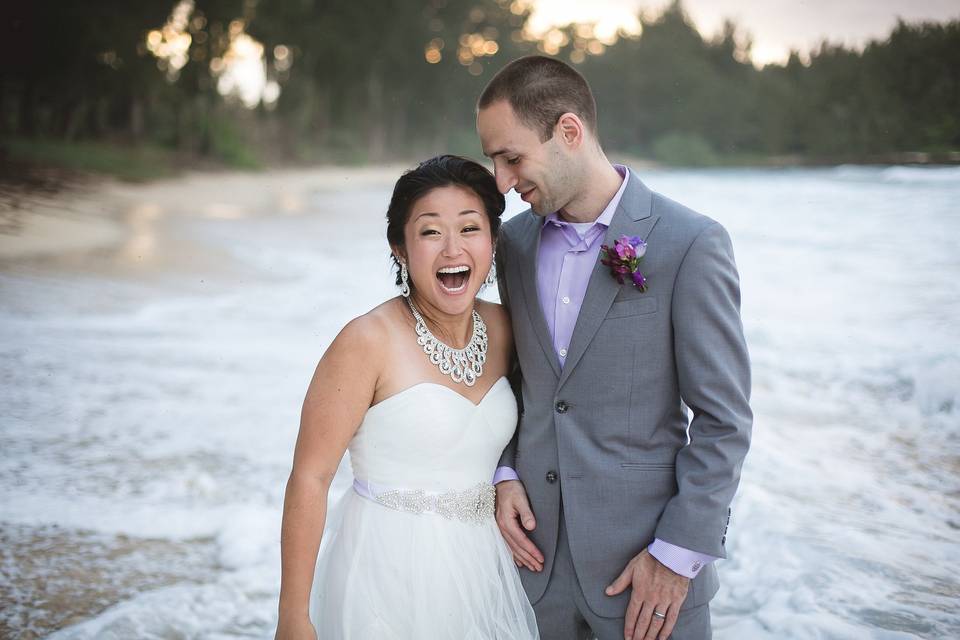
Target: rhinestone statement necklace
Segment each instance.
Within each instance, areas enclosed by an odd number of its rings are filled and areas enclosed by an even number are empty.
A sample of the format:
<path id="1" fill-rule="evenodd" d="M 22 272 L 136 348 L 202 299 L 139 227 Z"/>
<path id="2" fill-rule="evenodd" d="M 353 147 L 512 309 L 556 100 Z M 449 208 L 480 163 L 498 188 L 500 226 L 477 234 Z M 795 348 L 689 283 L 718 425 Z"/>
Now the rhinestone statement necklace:
<path id="1" fill-rule="evenodd" d="M 482 374 L 485 361 L 488 343 L 486 325 L 475 309 L 472 313 L 473 323 L 473 335 L 464 349 L 460 350 L 452 348 L 437 339 L 427 327 L 423 318 L 411 299 L 406 299 L 416 321 L 417 344 L 421 345 L 430 362 L 438 367 L 442 374 L 449 375 L 455 383 L 462 383 L 469 387 L 473 386 Z"/>

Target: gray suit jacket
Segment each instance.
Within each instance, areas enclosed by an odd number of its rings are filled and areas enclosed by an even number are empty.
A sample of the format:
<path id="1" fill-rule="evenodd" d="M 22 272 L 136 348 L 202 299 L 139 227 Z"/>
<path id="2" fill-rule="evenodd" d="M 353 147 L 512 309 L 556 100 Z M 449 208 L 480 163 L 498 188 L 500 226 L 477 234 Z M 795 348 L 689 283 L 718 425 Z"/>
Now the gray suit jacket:
<path id="1" fill-rule="evenodd" d="M 753 415 L 749 406 L 750 369 L 739 311 L 739 281 L 729 236 L 720 224 L 650 190 L 632 173 L 604 241 L 609 246 L 622 235 L 638 235 L 649 243 L 641 268 L 649 283 L 644 294 L 629 284 L 619 285 L 599 259 L 592 273 L 562 370 L 539 302 L 536 268 L 542 218 L 527 210 L 501 227 L 497 255 L 501 300 L 511 313 L 520 377 L 521 418 L 515 436 L 503 453 L 501 464 L 515 468 L 526 488 L 538 525 L 530 537 L 546 557 L 542 573 L 520 570 L 530 601 L 537 602 L 546 590 L 556 549 L 561 502 L 576 572 L 588 604 L 600 616 L 623 617 L 630 591 L 612 598 L 603 592 L 632 558 L 657 537 L 679 546 L 722 558 L 731 504 L 749 443 Z M 691 583 L 684 609 L 710 601 L 719 586 L 716 570 L 710 563 Z"/>

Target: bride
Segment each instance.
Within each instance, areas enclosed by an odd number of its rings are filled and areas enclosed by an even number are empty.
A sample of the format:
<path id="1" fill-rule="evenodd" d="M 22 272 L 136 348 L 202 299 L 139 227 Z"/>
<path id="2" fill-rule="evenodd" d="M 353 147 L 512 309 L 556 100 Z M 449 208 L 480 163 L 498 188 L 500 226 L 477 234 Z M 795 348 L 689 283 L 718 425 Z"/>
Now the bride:
<path id="1" fill-rule="evenodd" d="M 494 489 L 491 482 L 500 453 L 513 434 L 517 420 L 516 400 L 506 379 L 512 345 L 509 321 L 502 307 L 474 298 L 485 281 L 491 281 L 494 243 L 505 203 L 491 174 L 479 164 L 454 156 L 439 156 L 406 173 L 397 181 L 387 214 L 387 234 L 397 268 L 401 294 L 347 324 L 320 360 L 305 398 L 292 470 L 286 489 L 282 529 L 282 572 L 277 639 L 299 639 L 456 640 L 537 639 L 535 616 L 521 586 L 514 561 L 494 521 Z M 327 493 L 344 452 L 349 448 L 355 486 L 333 510 L 328 508 Z"/>

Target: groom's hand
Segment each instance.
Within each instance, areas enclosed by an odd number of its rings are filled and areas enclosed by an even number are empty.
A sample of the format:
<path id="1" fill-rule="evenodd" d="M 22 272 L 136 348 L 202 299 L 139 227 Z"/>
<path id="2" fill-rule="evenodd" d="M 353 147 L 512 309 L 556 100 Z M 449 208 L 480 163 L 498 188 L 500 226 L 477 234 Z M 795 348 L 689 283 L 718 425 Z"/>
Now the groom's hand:
<path id="1" fill-rule="evenodd" d="M 666 640 L 672 631 L 679 614 L 679 610 L 686 596 L 690 580 L 674 572 L 662 564 L 646 550 L 632 559 L 620 575 L 605 591 L 608 596 L 618 595 L 631 586 L 632 591 L 625 617 L 624 636 L 626 640 Z M 653 616 L 655 611 L 665 615 L 665 617 Z"/>
<path id="2" fill-rule="evenodd" d="M 523 485 L 519 480 L 506 480 L 496 484 L 496 520 L 500 530 L 512 552 L 514 559 L 518 566 L 524 566 L 532 571 L 542 571 L 544 559 L 543 555 L 526 534 L 526 531 L 533 531 L 537 525 Z"/>

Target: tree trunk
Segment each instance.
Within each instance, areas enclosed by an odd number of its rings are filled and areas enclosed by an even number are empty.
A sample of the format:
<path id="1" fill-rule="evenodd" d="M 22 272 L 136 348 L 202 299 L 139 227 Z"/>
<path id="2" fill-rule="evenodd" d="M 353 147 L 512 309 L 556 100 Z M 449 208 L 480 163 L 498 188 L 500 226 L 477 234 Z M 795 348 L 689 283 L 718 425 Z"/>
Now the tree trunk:
<path id="1" fill-rule="evenodd" d="M 19 135 L 27 137 L 35 137 L 36 133 L 35 103 L 35 82 L 28 76 L 23 78 L 22 89 L 20 94 L 19 113 L 17 120 L 17 130 Z"/>
<path id="2" fill-rule="evenodd" d="M 368 160 L 378 161 L 383 159 L 385 150 L 385 126 L 383 114 L 383 88 L 380 76 L 376 69 L 372 69 L 368 79 L 367 87 L 368 105 Z"/>
<path id="3" fill-rule="evenodd" d="M 129 116 L 129 133 L 132 140 L 137 143 L 141 142 L 144 131 L 144 104 L 143 99 L 136 95 L 131 98 Z"/>
<path id="4" fill-rule="evenodd" d="M 85 119 L 89 110 L 89 104 L 86 99 L 82 99 L 71 107 L 67 107 L 63 137 L 67 141 L 71 141 L 75 139 L 81 131 Z"/>

